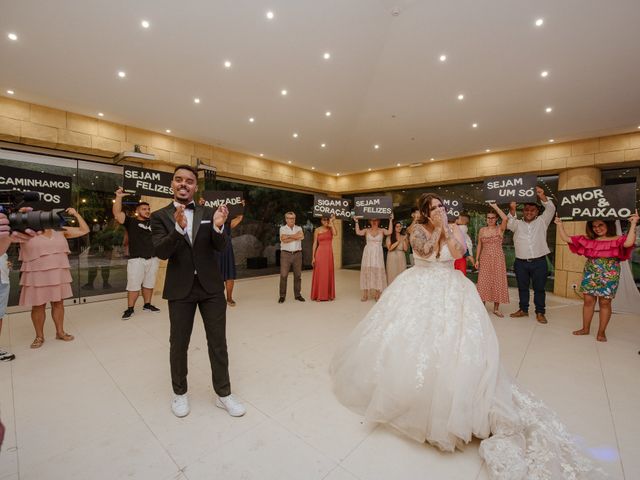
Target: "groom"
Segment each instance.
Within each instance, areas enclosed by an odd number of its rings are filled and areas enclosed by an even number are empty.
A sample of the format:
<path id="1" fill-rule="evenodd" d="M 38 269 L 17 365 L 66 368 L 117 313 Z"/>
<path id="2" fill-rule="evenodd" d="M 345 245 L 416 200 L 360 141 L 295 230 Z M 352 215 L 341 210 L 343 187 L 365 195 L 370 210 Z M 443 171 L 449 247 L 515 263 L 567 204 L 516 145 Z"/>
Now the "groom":
<path id="1" fill-rule="evenodd" d="M 224 286 L 213 251 L 222 251 L 227 241 L 222 231 L 229 212 L 224 204 L 214 212 L 211 208 L 196 205 L 193 198 L 197 188 L 197 170 L 189 165 L 180 165 L 175 168 L 171 186 L 174 193 L 174 201 L 151 215 L 152 237 L 156 255 L 162 259 L 168 259 L 163 298 L 168 300 L 170 324 L 170 358 L 171 374 L 174 396 L 171 405 L 173 413 L 178 417 L 189 415 L 190 409 L 187 394 L 187 354 L 194 321 L 196 306 L 202 315 L 206 335 L 214 389 L 217 395 L 216 405 L 226 410 L 232 417 L 245 415 L 246 409 L 231 393 L 228 366 L 228 357 L 226 339 L 226 300 L 224 294 Z"/>

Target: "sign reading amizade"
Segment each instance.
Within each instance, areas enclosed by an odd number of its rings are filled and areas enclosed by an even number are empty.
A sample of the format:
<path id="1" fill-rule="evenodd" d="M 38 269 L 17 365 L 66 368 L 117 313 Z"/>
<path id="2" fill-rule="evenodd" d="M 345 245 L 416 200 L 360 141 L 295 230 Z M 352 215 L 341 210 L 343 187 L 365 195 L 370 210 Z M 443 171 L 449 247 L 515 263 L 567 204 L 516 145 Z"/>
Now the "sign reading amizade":
<path id="1" fill-rule="evenodd" d="M 351 203 L 348 199 L 335 198 L 319 195 L 315 195 L 314 198 L 313 215 L 316 217 L 329 217 L 334 214 L 336 219 L 348 219 L 352 218 Z"/>
<path id="2" fill-rule="evenodd" d="M 0 172 L 0 190 L 10 190 L 31 191 L 38 193 L 40 200 L 36 202 L 28 202 L 28 206 L 38 210 L 43 209 L 66 208 L 71 207 L 72 177 L 51 174 L 38 171 L 3 166 Z"/>
<path id="3" fill-rule="evenodd" d="M 634 211 L 636 199 L 636 183 L 631 183 L 615 185 L 559 191 L 558 198 L 557 215 L 564 220 L 623 219 L 629 217 Z"/>
<path id="4" fill-rule="evenodd" d="M 506 176 L 490 178 L 484 181 L 483 193 L 485 202 L 494 202 L 500 204 L 515 202 L 523 203 L 536 201 L 536 192 L 535 190 L 537 179 L 535 175 L 516 175 L 514 176 Z"/>
<path id="5" fill-rule="evenodd" d="M 166 198 L 173 198 L 173 191 L 170 185 L 173 178 L 173 174 L 169 172 L 159 171 L 124 165 L 124 172 L 123 188 L 125 192 L 132 194 L 143 195 Z"/>
<path id="6" fill-rule="evenodd" d="M 392 202 L 392 197 L 388 196 L 368 196 L 364 197 L 355 197 L 354 206 L 355 216 L 367 219 L 376 219 L 389 218 L 392 214 L 393 209 Z"/>
<path id="7" fill-rule="evenodd" d="M 226 205 L 229 210 L 229 219 L 239 215 L 243 215 L 244 210 L 243 199 L 243 191 L 205 191 L 202 196 L 205 201 L 205 205 L 214 209 L 216 209 L 223 204 Z"/>

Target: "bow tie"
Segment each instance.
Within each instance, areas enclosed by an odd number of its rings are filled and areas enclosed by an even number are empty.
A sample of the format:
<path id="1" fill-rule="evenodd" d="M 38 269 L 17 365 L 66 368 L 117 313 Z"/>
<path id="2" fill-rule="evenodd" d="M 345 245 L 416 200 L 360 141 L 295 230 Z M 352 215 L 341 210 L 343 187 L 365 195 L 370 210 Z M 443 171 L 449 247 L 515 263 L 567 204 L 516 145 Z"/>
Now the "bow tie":
<path id="1" fill-rule="evenodd" d="M 185 207 L 185 209 L 188 209 L 195 210 L 195 203 L 192 202 L 192 203 L 187 204 Z"/>

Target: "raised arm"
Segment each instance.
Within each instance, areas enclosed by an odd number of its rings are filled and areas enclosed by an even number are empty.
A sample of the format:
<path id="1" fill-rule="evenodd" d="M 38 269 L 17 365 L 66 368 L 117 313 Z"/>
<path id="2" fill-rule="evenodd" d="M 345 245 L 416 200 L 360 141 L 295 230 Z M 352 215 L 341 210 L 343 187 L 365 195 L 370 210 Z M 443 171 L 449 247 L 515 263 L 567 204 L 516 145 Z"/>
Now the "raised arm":
<path id="1" fill-rule="evenodd" d="M 368 229 L 360 229 L 358 220 L 360 219 L 356 217 L 352 217 L 354 218 L 355 226 L 355 231 L 358 236 L 363 236 L 366 234 L 366 230 Z"/>
<path id="2" fill-rule="evenodd" d="M 636 208 L 634 215 L 633 213 L 629 218 L 630 225 L 629 229 L 629 233 L 627 234 L 627 238 L 623 245 L 626 249 L 635 245 L 636 237 L 636 227 L 638 223 L 640 217 Z"/>
<path id="3" fill-rule="evenodd" d="M 73 208 L 67 208 L 66 213 L 74 216 L 78 222 L 79 226 L 77 227 L 64 227 L 64 236 L 68 239 L 77 238 L 88 234 L 90 230 L 89 227 L 81 215 Z"/>
<path id="4" fill-rule="evenodd" d="M 511 202 L 509 205 L 509 211 L 507 225 L 506 229 L 507 228 L 513 232 L 515 232 L 516 231 L 518 226 L 518 222 L 516 210 L 517 206 L 516 202 Z"/>
<path id="5" fill-rule="evenodd" d="M 233 218 L 230 224 L 230 228 L 233 229 L 237 227 L 242 221 L 243 219 L 243 215 L 237 215 L 237 216 Z"/>
<path id="6" fill-rule="evenodd" d="M 556 216 L 554 221 L 557 227 L 556 226 L 556 231 L 561 240 L 562 240 L 568 244 L 571 243 L 571 239 L 566 232 L 562 220 L 558 217 Z"/>
<path id="7" fill-rule="evenodd" d="M 332 236 L 334 237 L 337 236 L 337 230 L 335 224 L 335 215 L 332 214 L 330 218 L 329 225 L 330 228 L 332 232 Z"/>
<path id="8" fill-rule="evenodd" d="M 541 187 L 536 187 L 536 192 L 541 202 L 545 208 L 544 212 L 540 216 L 544 222 L 547 228 L 553 220 L 555 216 L 556 208 L 552 201 L 548 199 L 544 191 Z"/>
<path id="9" fill-rule="evenodd" d="M 383 233 L 388 236 L 392 234 L 394 229 L 393 224 L 394 217 L 393 214 L 392 214 L 389 220 L 389 224 L 387 229 L 383 230 Z"/>
<path id="10" fill-rule="evenodd" d="M 493 201 L 490 205 L 496 212 L 499 217 L 500 217 L 502 221 L 499 226 L 501 232 L 505 231 L 507 227 L 509 219 L 508 217 L 500 207 L 494 202 Z"/>
<path id="11" fill-rule="evenodd" d="M 112 212 L 116 221 L 120 224 L 124 224 L 126 216 L 122 209 L 122 198 L 126 195 L 122 187 L 119 187 L 115 193 L 115 199 L 112 208 Z"/>

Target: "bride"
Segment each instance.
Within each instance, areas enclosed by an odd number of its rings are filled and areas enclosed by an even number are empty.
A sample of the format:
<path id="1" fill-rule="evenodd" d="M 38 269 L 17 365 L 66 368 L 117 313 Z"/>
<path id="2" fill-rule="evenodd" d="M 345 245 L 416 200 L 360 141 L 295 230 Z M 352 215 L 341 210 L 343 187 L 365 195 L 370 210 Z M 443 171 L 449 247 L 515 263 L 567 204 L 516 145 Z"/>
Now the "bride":
<path id="1" fill-rule="evenodd" d="M 389 424 L 419 442 L 427 442 L 449 453 L 476 437 L 482 439 L 479 452 L 486 464 L 491 478 L 503 480 L 528 479 L 599 479 L 605 475 L 579 452 L 566 429 L 554 413 L 539 400 L 518 386 L 501 367 L 496 334 L 474 284 L 453 268 L 453 260 L 464 255 L 464 239 L 456 224 L 449 226 L 441 199 L 436 194 L 424 193 L 418 201 L 421 223 L 415 227 L 410 239 L 414 254 L 415 266 L 401 274 L 384 292 L 379 301 L 337 350 L 331 363 L 331 372 L 335 394 L 342 404 L 373 422 Z"/>

